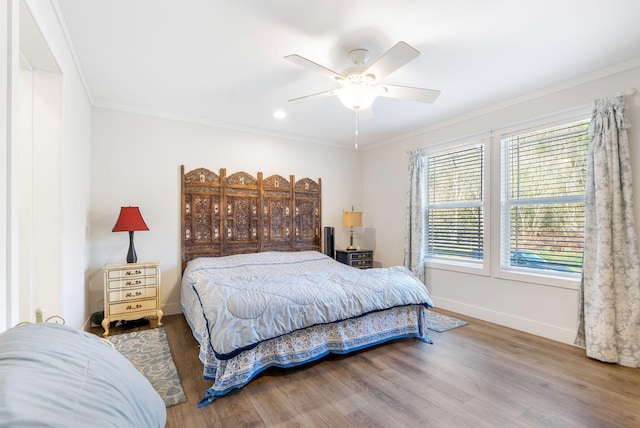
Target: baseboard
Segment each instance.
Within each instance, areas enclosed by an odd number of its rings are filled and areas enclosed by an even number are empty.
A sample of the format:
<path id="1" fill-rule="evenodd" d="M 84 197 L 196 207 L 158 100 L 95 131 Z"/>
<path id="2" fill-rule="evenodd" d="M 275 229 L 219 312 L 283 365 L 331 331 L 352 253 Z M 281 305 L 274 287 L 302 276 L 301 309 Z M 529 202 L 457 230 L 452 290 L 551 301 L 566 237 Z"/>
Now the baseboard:
<path id="1" fill-rule="evenodd" d="M 181 314 L 182 312 L 181 304 L 178 302 L 174 302 L 170 303 L 168 302 L 162 307 L 163 313 L 163 315 L 172 315 Z"/>
<path id="2" fill-rule="evenodd" d="M 436 296 L 432 296 L 436 308 L 440 308 L 504 326 L 560 342 L 572 345 L 575 339 L 577 331 L 573 329 L 567 329 L 533 320 L 468 304 L 444 298 L 439 298 Z"/>

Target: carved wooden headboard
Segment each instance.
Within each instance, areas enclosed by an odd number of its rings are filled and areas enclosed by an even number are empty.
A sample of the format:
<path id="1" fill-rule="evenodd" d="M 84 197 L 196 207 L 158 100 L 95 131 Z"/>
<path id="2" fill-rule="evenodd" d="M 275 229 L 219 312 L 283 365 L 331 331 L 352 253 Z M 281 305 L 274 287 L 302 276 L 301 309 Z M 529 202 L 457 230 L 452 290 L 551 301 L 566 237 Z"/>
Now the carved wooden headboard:
<path id="1" fill-rule="evenodd" d="M 307 178 L 298 180 L 292 175 L 287 179 L 279 175 L 273 175 L 264 179 L 260 171 L 255 177 L 245 172 L 238 172 L 228 175 L 223 167 L 218 174 L 201 167 L 185 174 L 184 164 L 181 168 L 182 183 L 181 201 L 182 267 L 183 271 L 188 261 L 198 257 L 212 257 L 277 250 L 288 251 L 321 250 L 321 178 L 317 182 Z"/>

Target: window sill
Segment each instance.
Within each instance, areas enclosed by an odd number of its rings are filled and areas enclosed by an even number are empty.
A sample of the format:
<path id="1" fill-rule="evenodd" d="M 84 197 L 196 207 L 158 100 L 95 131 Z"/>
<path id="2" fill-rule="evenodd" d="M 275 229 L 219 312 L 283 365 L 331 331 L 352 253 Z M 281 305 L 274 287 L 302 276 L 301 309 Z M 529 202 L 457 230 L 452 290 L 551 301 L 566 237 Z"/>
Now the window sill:
<path id="1" fill-rule="evenodd" d="M 452 271 L 483 276 L 490 276 L 490 270 L 488 266 L 488 263 L 479 261 L 478 262 L 468 261 L 455 261 L 443 259 L 436 259 L 432 258 L 425 261 L 425 266 L 426 268 Z"/>
<path id="2" fill-rule="evenodd" d="M 425 261 L 425 268 L 430 269 L 443 270 L 468 274 L 487 277 L 493 277 L 500 280 L 506 280 L 516 282 L 523 282 L 546 286 L 575 290 L 579 290 L 581 279 L 581 274 L 549 274 L 533 269 L 525 270 L 521 269 L 515 270 L 496 269 L 494 275 L 491 275 L 491 271 L 488 266 L 488 262 L 475 262 L 454 261 L 439 259 L 429 259 Z"/>
<path id="3" fill-rule="evenodd" d="M 550 274 L 533 269 L 527 270 L 520 269 L 516 270 L 512 270 L 500 269 L 495 276 L 496 278 L 514 281 L 532 283 L 548 286 L 575 290 L 579 290 L 581 279 L 581 274 Z"/>

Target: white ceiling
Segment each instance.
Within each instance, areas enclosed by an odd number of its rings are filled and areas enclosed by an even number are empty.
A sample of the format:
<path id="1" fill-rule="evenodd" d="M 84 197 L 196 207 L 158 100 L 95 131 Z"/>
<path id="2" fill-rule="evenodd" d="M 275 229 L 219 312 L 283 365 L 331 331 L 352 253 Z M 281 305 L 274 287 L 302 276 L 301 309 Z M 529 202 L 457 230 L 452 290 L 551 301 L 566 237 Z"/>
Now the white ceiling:
<path id="1" fill-rule="evenodd" d="M 239 0 L 57 0 L 93 104 L 287 137 L 349 147 L 354 145 L 355 112 L 344 107 L 335 95 L 300 103 L 287 103 L 290 99 L 338 87 L 327 78 L 283 59 L 294 52 L 340 73 L 351 64 L 346 53 L 355 48 L 369 49 L 373 61 L 402 39 L 422 54 L 386 78 L 385 83 L 441 90 L 441 95 L 432 105 L 380 97 L 374 103 L 371 117 L 359 120 L 359 148 L 364 148 L 410 134 L 441 121 L 555 85 L 604 68 L 640 58 L 640 1 L 636 0 L 438 0 Z M 279 108 L 287 113 L 287 119 L 277 121 L 272 114 Z"/>

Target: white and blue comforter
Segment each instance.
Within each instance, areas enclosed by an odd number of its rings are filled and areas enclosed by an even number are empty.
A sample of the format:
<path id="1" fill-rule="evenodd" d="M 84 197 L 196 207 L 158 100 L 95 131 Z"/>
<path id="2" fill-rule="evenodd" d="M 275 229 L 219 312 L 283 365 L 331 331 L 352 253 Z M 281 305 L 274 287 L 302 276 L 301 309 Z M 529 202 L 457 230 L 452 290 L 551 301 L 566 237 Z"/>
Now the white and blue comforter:
<path id="1" fill-rule="evenodd" d="M 385 269 L 371 269 L 367 270 L 353 269 L 347 271 L 329 272 L 300 273 L 295 275 L 266 275 L 226 277 L 195 283 L 194 287 L 199 296 L 209 324 L 210 338 L 216 358 L 227 359 L 266 340 L 311 326 L 336 322 L 395 307 L 413 304 L 432 305 L 431 301 L 423 284 L 412 275 L 408 275 L 404 266 Z"/>
<path id="2" fill-rule="evenodd" d="M 215 383 L 205 396 L 208 401 L 248 382 L 256 373 L 270 365 L 284 367 L 300 364 L 317 358 L 329 352 L 347 352 L 396 338 L 413 336 L 430 343 L 422 313 L 433 305 L 425 285 L 404 267 L 380 268 L 361 270 L 344 265 L 319 252 L 301 252 L 272 252 L 213 258 L 200 258 L 189 262 L 183 276 L 183 312 L 201 346 L 201 359 L 205 365 L 205 377 L 214 379 Z M 278 352 L 280 344 L 290 339 L 295 340 L 294 351 Z"/>
<path id="3" fill-rule="evenodd" d="M 264 341 L 307 327 L 344 320 L 395 307 L 419 304 L 429 307 L 434 306 L 425 286 L 404 267 L 378 268 L 364 270 L 349 268 L 320 253 L 314 252 L 299 253 L 264 253 L 228 257 L 224 259 L 201 259 L 199 274 L 195 278 L 203 275 L 202 270 L 209 274 L 206 279 L 197 280 L 192 285 L 200 300 L 208 325 L 211 346 L 218 359 L 227 359 Z M 250 266 L 265 268 L 275 273 L 260 274 L 251 271 Z M 314 263 L 325 265 L 331 269 L 304 269 Z M 190 265 L 185 275 L 195 272 L 196 268 Z"/>

